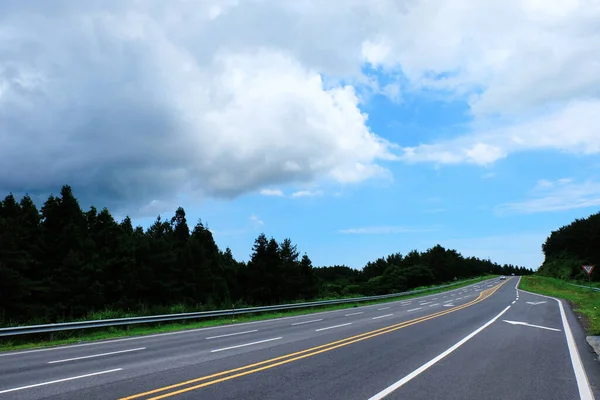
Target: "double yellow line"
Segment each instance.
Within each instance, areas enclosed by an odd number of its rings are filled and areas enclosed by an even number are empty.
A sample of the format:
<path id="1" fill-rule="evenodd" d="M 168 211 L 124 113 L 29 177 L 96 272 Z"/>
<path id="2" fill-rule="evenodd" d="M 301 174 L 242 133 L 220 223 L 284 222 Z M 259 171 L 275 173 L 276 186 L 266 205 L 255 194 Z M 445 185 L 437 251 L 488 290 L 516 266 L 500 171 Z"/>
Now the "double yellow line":
<path id="1" fill-rule="evenodd" d="M 428 315 L 375 330 L 318 346 L 237 368 L 201 377 L 122 398 L 119 400 L 130 400 L 144 397 L 150 400 L 158 400 L 195 390 L 218 383 L 251 374 L 313 356 L 355 343 L 388 333 L 422 322 L 436 318 L 471 306 L 488 298 L 509 280 L 507 280 L 494 288 L 485 290 L 481 292 L 478 298 L 462 305 Z M 162 392 L 168 392 L 149 398 L 148 397 Z"/>

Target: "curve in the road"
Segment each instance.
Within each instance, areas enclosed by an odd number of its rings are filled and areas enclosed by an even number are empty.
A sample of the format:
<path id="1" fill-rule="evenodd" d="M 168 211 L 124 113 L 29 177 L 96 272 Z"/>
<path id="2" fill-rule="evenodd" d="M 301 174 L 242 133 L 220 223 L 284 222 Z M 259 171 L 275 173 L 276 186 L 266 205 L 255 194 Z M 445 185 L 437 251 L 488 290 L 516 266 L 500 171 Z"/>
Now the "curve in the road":
<path id="1" fill-rule="evenodd" d="M 355 343 L 392 332 L 413 325 L 461 310 L 483 301 L 491 296 L 508 281 L 504 282 L 492 288 L 481 292 L 477 298 L 465 304 L 431 314 L 350 337 L 311 348 L 229 370 L 205 376 L 125 397 L 119 400 L 131 400 L 149 396 L 163 392 L 169 392 L 150 398 L 153 400 L 157 400 L 188 392 L 229 380 L 252 374 L 313 356 Z M 193 385 L 199 382 L 204 382 L 197 385 Z"/>

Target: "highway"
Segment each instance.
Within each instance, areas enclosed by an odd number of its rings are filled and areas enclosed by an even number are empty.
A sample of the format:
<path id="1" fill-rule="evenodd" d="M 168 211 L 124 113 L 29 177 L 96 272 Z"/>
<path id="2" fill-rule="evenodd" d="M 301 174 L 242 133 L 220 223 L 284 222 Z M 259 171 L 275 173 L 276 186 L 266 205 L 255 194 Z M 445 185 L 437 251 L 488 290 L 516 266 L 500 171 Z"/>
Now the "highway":
<path id="1" fill-rule="evenodd" d="M 281 399 L 326 400 L 429 399 L 600 399 L 600 362 L 585 341 L 585 334 L 566 303 L 516 289 L 520 277 L 510 277 L 504 281 L 493 279 L 446 292 L 399 301 L 292 317 L 138 337 L 127 338 L 45 349 L 0 353 L 0 399 L 214 399 Z"/>

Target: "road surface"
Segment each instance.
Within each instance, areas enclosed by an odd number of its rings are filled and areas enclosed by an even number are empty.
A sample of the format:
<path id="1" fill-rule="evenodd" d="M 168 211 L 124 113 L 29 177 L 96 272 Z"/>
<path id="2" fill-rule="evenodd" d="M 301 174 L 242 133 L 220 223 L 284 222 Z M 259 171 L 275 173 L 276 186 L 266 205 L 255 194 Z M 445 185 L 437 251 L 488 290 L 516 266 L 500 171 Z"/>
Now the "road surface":
<path id="1" fill-rule="evenodd" d="M 0 354 L 0 399 L 201 399 L 323 399 L 332 400 L 373 399 L 533 399 L 556 400 L 600 398 L 600 364 L 585 341 L 585 335 L 566 303 L 517 290 L 518 276 L 503 281 L 495 279 L 446 292 L 395 302 L 272 320 L 45 349 Z"/>

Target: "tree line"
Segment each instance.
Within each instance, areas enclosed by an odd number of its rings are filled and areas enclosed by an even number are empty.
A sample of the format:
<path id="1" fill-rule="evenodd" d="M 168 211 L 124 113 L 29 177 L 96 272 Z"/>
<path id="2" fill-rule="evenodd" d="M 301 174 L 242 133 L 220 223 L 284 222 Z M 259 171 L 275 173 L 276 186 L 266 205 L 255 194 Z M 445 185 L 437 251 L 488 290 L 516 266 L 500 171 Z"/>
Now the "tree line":
<path id="1" fill-rule="evenodd" d="M 581 280 L 589 278 L 582 268 L 583 265 L 594 265 L 595 267 L 590 278 L 595 281 L 600 280 L 600 240 L 600 212 L 583 219 L 577 219 L 571 223 L 561 227 L 551 233 L 542 246 L 545 260 L 537 272 L 541 274 L 567 280 L 574 279 Z"/>
<path id="2" fill-rule="evenodd" d="M 249 262 L 235 260 L 230 249 L 219 250 L 209 229 L 200 221 L 190 228 L 183 208 L 178 208 L 171 219 L 159 217 L 149 228 L 134 227 L 129 216 L 118 223 L 106 208 L 83 211 L 70 186 L 63 186 L 58 197 L 51 194 L 39 210 L 28 195 L 18 200 L 10 193 L 0 203 L 0 325 L 19 323 L 46 323 L 85 318 L 96 312 L 113 310 L 113 316 L 146 314 L 274 304 L 328 297 L 384 294 L 485 274 L 530 274 L 531 270 L 472 257 L 466 258 L 457 252 L 438 245 L 424 252 L 413 251 L 404 256 L 398 253 L 370 262 L 361 270 L 340 266 L 314 267 L 308 255 L 301 253 L 288 237 L 280 242 L 261 233 L 255 240 Z"/>

